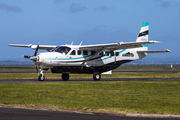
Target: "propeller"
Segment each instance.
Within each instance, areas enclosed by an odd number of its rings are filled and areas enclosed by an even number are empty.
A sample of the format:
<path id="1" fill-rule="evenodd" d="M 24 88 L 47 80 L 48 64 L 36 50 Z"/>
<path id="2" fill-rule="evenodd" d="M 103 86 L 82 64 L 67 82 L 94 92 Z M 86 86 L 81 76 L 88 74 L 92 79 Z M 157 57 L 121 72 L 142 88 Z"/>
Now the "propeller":
<path id="1" fill-rule="evenodd" d="M 35 51 L 34 56 L 36 56 L 39 48 L 40 42 L 39 44 L 38 42 L 37 47 Z"/>
<path id="2" fill-rule="evenodd" d="M 36 68 L 38 74 L 38 67 L 36 62 L 37 60 L 37 55 L 40 43 L 38 43 L 35 51 L 34 56 L 30 56 L 24 55 L 23 57 L 34 61 Z"/>
<path id="3" fill-rule="evenodd" d="M 39 48 L 40 42 L 39 44 L 38 42 L 37 47 L 35 51 L 34 56 L 36 56 Z M 35 63 L 37 72 L 38 74 L 38 67 L 36 63 L 35 61 Z"/>

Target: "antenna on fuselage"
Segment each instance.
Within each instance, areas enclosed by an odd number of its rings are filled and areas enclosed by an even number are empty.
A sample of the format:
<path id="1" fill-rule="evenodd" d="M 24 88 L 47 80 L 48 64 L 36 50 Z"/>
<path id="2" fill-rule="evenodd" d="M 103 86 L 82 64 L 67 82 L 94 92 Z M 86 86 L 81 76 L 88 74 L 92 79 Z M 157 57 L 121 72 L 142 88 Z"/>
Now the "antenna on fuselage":
<path id="1" fill-rule="evenodd" d="M 72 41 L 71 46 L 72 46 L 74 41 Z"/>
<path id="2" fill-rule="evenodd" d="M 79 45 L 80 47 L 83 41 L 81 41 L 81 43 Z"/>

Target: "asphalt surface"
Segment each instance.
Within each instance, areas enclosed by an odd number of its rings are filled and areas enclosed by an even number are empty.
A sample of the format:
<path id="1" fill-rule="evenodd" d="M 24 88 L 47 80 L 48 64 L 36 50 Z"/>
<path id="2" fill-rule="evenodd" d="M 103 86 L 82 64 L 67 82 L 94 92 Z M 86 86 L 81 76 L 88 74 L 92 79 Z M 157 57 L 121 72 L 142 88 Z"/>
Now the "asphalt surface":
<path id="1" fill-rule="evenodd" d="M 66 112 L 53 111 L 35 110 L 24 109 L 14 108 L 0 108 L 0 120 L 178 120 L 174 118 L 148 118 L 134 117 L 116 116 L 101 115 L 93 114 L 84 114 L 80 113 Z"/>

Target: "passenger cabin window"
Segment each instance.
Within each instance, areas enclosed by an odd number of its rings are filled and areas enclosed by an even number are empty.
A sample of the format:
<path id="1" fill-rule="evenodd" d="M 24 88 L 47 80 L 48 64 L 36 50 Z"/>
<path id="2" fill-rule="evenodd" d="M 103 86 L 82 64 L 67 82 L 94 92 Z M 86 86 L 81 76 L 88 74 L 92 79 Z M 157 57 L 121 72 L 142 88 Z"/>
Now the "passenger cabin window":
<path id="1" fill-rule="evenodd" d="M 96 51 L 91 51 L 91 55 L 97 54 L 96 53 Z"/>
<path id="2" fill-rule="evenodd" d="M 80 49 L 79 51 L 78 49 L 78 55 L 81 55 L 82 54 Z"/>
<path id="3" fill-rule="evenodd" d="M 71 49 L 71 48 L 64 46 L 58 46 L 54 48 L 49 52 L 56 52 L 63 53 L 67 54 Z"/>
<path id="4" fill-rule="evenodd" d="M 76 51 L 74 50 L 73 50 L 70 55 L 76 55 Z"/>
<path id="5" fill-rule="evenodd" d="M 116 52 L 115 55 L 118 56 L 119 56 L 119 52 Z"/>
<path id="6" fill-rule="evenodd" d="M 110 52 L 111 56 L 114 56 L 114 52 L 112 51 Z"/>
<path id="7" fill-rule="evenodd" d="M 109 56 L 109 52 L 107 50 L 105 53 L 105 56 Z"/>
<path id="8" fill-rule="evenodd" d="M 83 50 L 83 55 L 88 55 L 88 51 L 87 50 Z"/>
<path id="9" fill-rule="evenodd" d="M 100 52 L 99 54 L 100 56 L 104 56 L 104 52 Z"/>

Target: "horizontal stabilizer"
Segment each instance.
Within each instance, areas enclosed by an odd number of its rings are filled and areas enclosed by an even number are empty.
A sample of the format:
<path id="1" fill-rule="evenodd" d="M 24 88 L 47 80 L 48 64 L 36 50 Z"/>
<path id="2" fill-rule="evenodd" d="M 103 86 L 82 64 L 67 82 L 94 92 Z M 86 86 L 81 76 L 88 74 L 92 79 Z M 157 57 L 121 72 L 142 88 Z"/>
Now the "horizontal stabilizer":
<path id="1" fill-rule="evenodd" d="M 163 51 L 136 51 L 139 53 L 164 53 L 171 52 L 171 51 L 167 49 Z"/>

